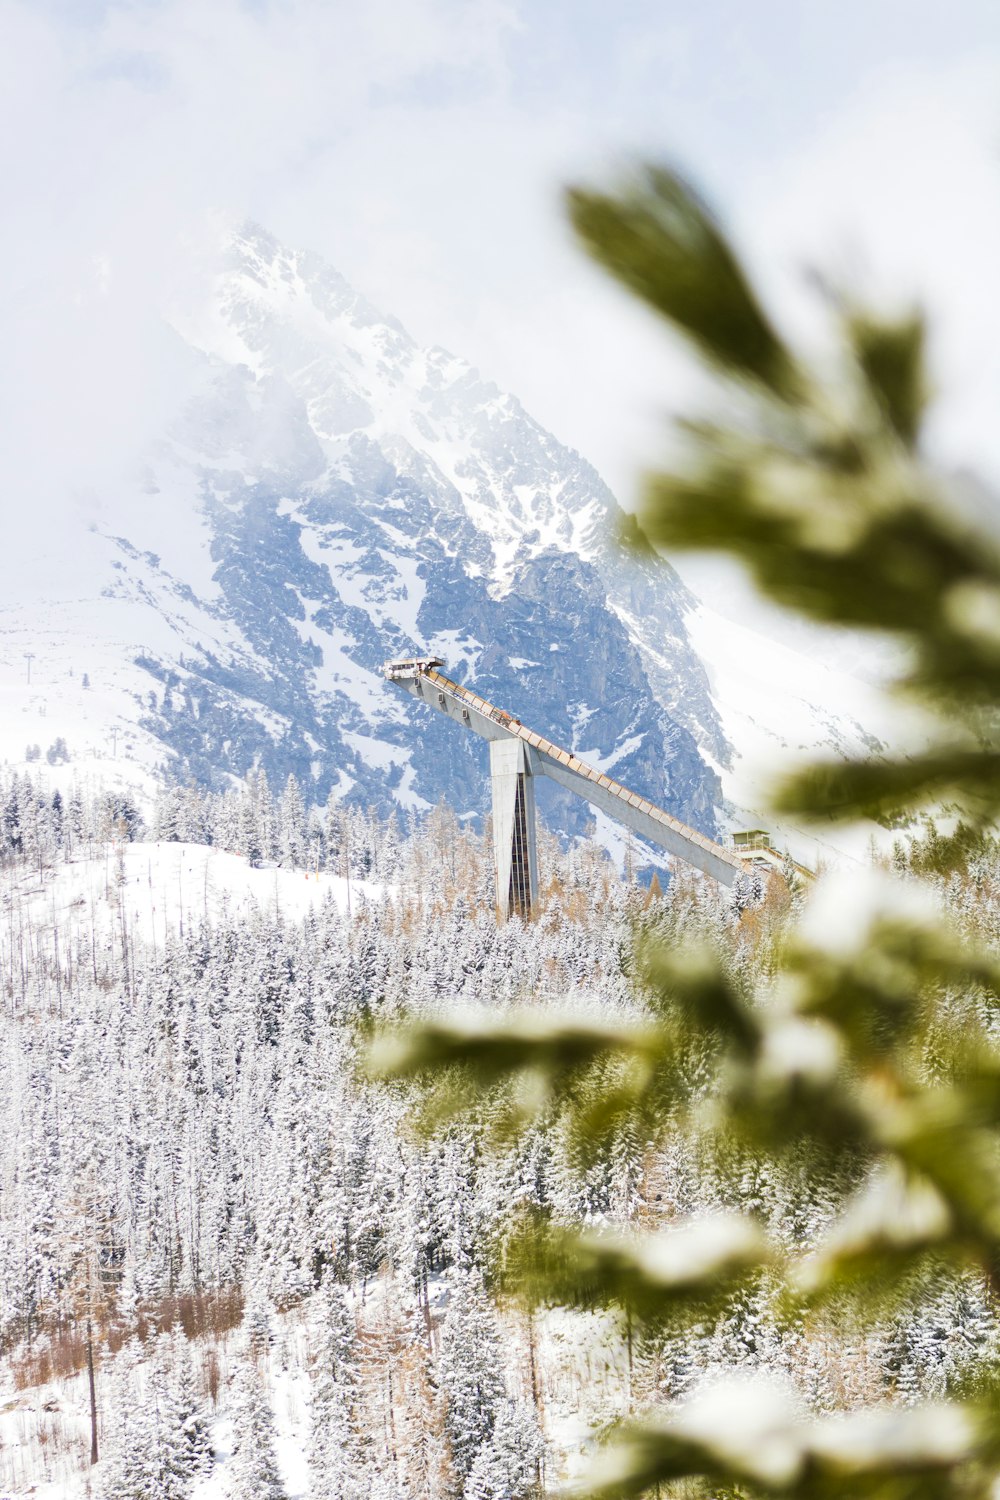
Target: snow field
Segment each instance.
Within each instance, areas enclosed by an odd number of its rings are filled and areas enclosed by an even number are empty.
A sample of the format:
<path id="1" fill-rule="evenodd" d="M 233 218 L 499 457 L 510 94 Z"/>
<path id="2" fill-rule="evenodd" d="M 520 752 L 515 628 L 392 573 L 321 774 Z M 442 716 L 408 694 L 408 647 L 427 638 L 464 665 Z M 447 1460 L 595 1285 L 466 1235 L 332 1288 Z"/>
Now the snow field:
<path id="1" fill-rule="evenodd" d="M 810 868 L 864 861 L 872 838 L 884 841 L 884 831 L 869 823 L 819 830 L 781 827 L 764 809 L 775 781 L 813 760 L 839 755 L 865 758 L 921 731 L 876 682 L 784 645 L 701 604 L 685 617 L 692 645 L 706 669 L 727 740 L 734 750 L 732 767 L 718 767 L 732 827 L 759 826 L 769 829 L 778 844 Z"/>
<path id="2" fill-rule="evenodd" d="M 6 909 L 2 924 L 10 931 L 21 921 L 36 930 L 62 929 L 72 936 L 86 933 L 103 939 L 124 927 L 152 944 L 162 943 L 170 934 L 184 930 L 185 922 L 215 921 L 225 914 L 257 906 L 296 921 L 329 899 L 342 913 L 357 909 L 359 904 L 382 899 L 383 886 L 321 872 L 270 867 L 251 868 L 243 855 L 203 845 L 172 842 L 106 844 L 102 851 L 61 863 L 38 879 L 37 872 L 4 877 L 2 901 Z"/>

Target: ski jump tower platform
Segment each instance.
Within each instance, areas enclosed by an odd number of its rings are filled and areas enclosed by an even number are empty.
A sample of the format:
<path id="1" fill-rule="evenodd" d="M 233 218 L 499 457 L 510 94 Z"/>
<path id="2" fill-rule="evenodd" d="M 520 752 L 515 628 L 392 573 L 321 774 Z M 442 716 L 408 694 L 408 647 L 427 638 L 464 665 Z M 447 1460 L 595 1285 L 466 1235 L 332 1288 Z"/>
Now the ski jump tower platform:
<path id="1" fill-rule="evenodd" d="M 732 886 L 739 875 L 762 863 L 781 864 L 780 856 L 762 860 L 762 850 L 747 858 L 716 844 L 603 773 L 524 726 L 520 720 L 441 674 L 442 659 L 430 657 L 384 663 L 384 677 L 489 743 L 490 755 L 497 904 L 503 918 L 515 913 L 527 919 L 539 907 L 535 820 L 534 777 L 544 774 L 614 818 L 645 839 L 725 885 Z"/>

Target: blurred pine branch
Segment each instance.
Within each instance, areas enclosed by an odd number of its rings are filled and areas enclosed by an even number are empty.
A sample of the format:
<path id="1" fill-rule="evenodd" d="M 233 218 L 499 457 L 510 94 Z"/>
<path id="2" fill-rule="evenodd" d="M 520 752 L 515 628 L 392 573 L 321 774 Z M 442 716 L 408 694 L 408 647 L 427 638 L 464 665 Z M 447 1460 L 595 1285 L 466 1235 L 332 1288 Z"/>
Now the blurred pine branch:
<path id="1" fill-rule="evenodd" d="M 878 871 L 824 880 L 751 976 L 710 947 L 672 949 L 640 935 L 633 969 L 646 1020 L 594 1023 L 546 1012 L 411 1025 L 375 1043 L 370 1066 L 383 1076 L 424 1079 L 430 1129 L 462 1112 L 477 1113 L 498 1140 L 558 1119 L 583 1153 L 626 1131 L 652 1144 L 680 1126 L 700 1132 L 721 1161 L 778 1175 L 788 1164 L 838 1186 L 834 1216 L 821 1236 L 785 1244 L 749 1213 L 643 1230 L 573 1229 L 529 1219 L 508 1242 L 503 1279 L 534 1301 L 619 1309 L 639 1333 L 699 1323 L 737 1289 L 766 1300 L 776 1324 L 819 1316 L 832 1327 L 887 1318 L 913 1277 L 975 1275 L 1000 1294 L 1000 1054 L 992 1021 L 1000 1000 L 1000 961 L 949 926 L 915 881 Z M 828 369 L 787 344 L 717 219 L 680 175 L 651 167 L 616 192 L 572 189 L 568 214 L 586 250 L 683 337 L 720 382 L 720 416 L 680 421 L 681 457 L 675 469 L 651 477 L 629 542 L 658 549 L 710 548 L 736 556 L 770 598 L 814 621 L 884 632 L 907 648 L 898 691 L 918 700 L 938 725 L 934 741 L 890 760 L 817 764 L 784 783 L 776 807 L 796 817 L 906 821 L 946 801 L 962 818 L 950 840 L 930 828 L 912 868 L 936 869 L 983 846 L 1000 808 L 1000 550 L 955 513 L 920 444 L 929 391 L 924 316 L 883 317 L 843 296 L 826 298 L 838 358 Z M 1000 1376 L 986 1358 L 950 1402 L 807 1417 L 761 1383 L 733 1380 L 678 1409 L 655 1409 L 611 1431 L 588 1487 L 592 1495 L 683 1494 L 891 1499 L 995 1495 L 1000 1484 Z"/>

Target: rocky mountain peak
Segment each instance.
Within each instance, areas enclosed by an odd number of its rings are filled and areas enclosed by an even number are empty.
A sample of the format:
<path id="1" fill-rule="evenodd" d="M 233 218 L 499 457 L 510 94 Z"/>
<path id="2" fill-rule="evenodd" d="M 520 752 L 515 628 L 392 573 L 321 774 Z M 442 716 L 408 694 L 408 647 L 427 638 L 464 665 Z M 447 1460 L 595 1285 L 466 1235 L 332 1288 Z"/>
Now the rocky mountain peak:
<path id="1" fill-rule="evenodd" d="M 247 225 L 233 236 L 200 297 L 171 316 L 185 378 L 174 420 L 112 503 L 96 496 L 81 535 L 71 593 L 47 597 L 44 619 L 24 605 L 4 611 L 10 692 L 23 712 L 44 714 L 76 753 L 107 759 L 109 744 L 125 746 L 137 775 L 157 770 L 219 786 L 259 763 L 278 784 L 293 771 L 309 796 L 322 800 L 331 792 L 383 809 L 427 807 L 444 797 L 462 814 L 482 813 L 488 801 L 483 747 L 398 697 L 378 673 L 384 658 L 432 650 L 454 676 L 707 833 L 716 832 L 722 772 L 732 755 L 705 667 L 688 634 L 697 603 L 667 562 L 625 553 L 613 535 L 622 512 L 594 469 L 467 363 L 439 348 L 421 348 L 395 319 L 382 315 L 317 255 L 286 248 L 259 226 Z M 550 812 L 568 832 L 588 826 L 590 812 L 552 788 Z M 22 705 L 16 685 L 25 649 L 33 653 L 33 696 Z M 69 692 L 88 662 L 102 694 Z"/>

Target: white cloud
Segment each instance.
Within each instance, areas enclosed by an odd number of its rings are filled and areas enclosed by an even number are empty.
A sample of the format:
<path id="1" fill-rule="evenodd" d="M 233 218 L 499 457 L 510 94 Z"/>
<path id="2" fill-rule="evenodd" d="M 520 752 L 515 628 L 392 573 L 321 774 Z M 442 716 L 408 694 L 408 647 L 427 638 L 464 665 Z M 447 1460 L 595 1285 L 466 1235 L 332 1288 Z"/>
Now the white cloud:
<path id="1" fill-rule="evenodd" d="M 350 160 L 352 134 L 379 103 L 409 89 L 419 94 L 444 72 L 489 91 L 500 65 L 500 39 L 513 20 L 498 3 L 464 6 L 456 0 L 367 0 L 365 5 L 298 0 L 251 9 L 232 0 L 164 0 L 164 4 L 117 4 L 89 24 L 69 25 L 33 6 L 7 2 L 0 10 L 4 45 L 0 70 L 0 172 L 6 186 L 8 231 L 0 248 L 0 273 L 7 313 L 0 365 L 7 483 L 42 492 L 101 485 L 166 419 L 178 390 L 178 352 L 158 319 L 161 309 L 184 294 L 186 280 L 203 270 L 203 256 L 218 237 L 220 216 L 266 215 L 290 184 L 310 196 L 309 161 L 334 149 Z M 337 204 L 327 204 L 325 228 L 336 222 Z"/>
<path id="2" fill-rule="evenodd" d="M 827 264 L 853 241 L 922 286 L 943 313 L 941 373 L 951 392 L 941 444 L 1000 469 L 992 412 L 1000 393 L 991 284 L 1000 236 L 993 151 L 997 68 L 928 61 L 885 73 L 863 57 L 857 27 L 850 62 L 863 82 L 855 96 L 816 89 L 828 116 L 800 129 L 808 88 L 775 56 L 754 54 L 752 29 L 719 48 L 712 15 L 666 24 L 656 3 L 614 12 L 588 5 L 504 5 L 495 0 L 156 0 L 128 0 L 58 13 L 36 0 L 0 0 L 0 164 L 10 230 L 0 245 L 0 273 L 7 312 L 0 360 L 7 494 L 93 493 L 167 416 L 185 374 L 180 352 L 159 323 L 160 309 L 185 295 L 225 217 L 254 216 L 284 240 L 318 250 L 424 341 L 445 343 L 517 393 L 542 421 L 597 462 L 628 497 L 635 469 L 659 452 L 664 414 L 688 389 L 683 365 L 652 322 L 583 261 L 561 221 L 559 185 L 604 170 L 617 151 L 688 146 L 695 164 L 729 162 L 734 216 L 754 244 L 782 306 L 799 319 L 792 264 L 804 253 Z M 771 96 L 783 73 L 789 74 L 788 127 L 774 146 L 781 99 Z M 769 94 L 768 132 L 755 135 L 754 106 Z M 780 46 L 779 7 L 769 7 L 768 48 Z"/>
<path id="3" fill-rule="evenodd" d="M 995 57 L 941 69 L 928 65 L 878 71 L 840 116 L 789 154 L 774 172 L 756 175 L 740 211 L 775 290 L 796 327 L 811 327 L 798 273 L 803 266 L 819 266 L 868 293 L 875 305 L 923 304 L 930 316 L 938 400 L 930 436 L 938 452 L 951 465 L 975 465 L 1000 483 L 1000 298 L 996 290 L 1000 253 L 1000 60 Z"/>

